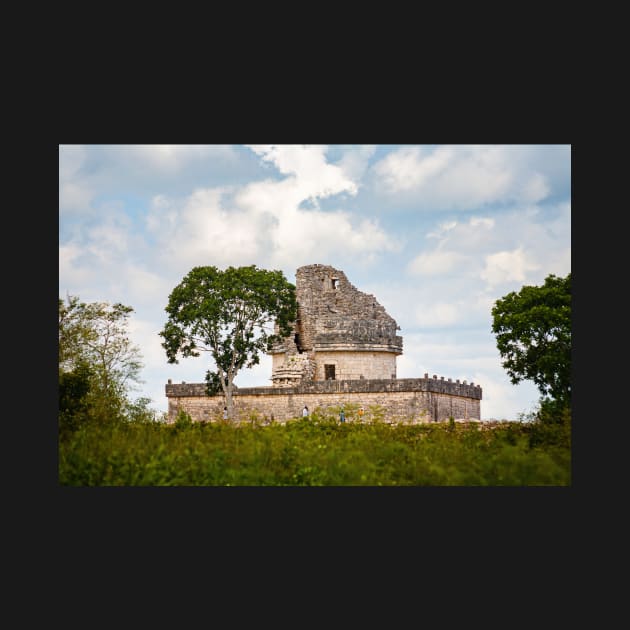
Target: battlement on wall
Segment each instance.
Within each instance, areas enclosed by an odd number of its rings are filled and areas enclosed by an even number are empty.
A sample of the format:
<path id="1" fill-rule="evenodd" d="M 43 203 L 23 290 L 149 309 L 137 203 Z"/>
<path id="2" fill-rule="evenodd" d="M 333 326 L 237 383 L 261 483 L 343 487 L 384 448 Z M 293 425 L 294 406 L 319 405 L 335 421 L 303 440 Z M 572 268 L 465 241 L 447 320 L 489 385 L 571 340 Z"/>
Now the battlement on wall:
<path id="1" fill-rule="evenodd" d="M 435 375 L 431 378 L 426 373 L 424 378 L 390 379 L 335 380 L 321 381 L 303 381 L 298 386 L 279 388 L 271 386 L 261 387 L 234 388 L 233 397 L 254 395 L 259 396 L 280 396 L 309 394 L 358 393 L 415 392 L 430 392 L 480 400 L 482 396 L 482 387 L 473 383 L 460 382 Z M 173 384 L 169 382 L 166 386 L 166 394 L 168 398 L 202 397 L 206 396 L 206 383 L 178 384 Z"/>

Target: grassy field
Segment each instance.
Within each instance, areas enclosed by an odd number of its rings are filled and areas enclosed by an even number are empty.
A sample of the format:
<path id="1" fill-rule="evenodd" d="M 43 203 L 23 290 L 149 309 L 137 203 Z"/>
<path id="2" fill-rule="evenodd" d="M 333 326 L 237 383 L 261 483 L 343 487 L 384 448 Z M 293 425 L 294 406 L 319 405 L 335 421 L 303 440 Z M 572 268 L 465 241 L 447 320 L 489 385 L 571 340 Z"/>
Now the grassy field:
<path id="1" fill-rule="evenodd" d="M 184 416 L 173 425 L 154 422 L 122 422 L 105 425 L 87 425 L 61 436 L 59 442 L 59 484 L 70 486 L 500 486 L 568 486 L 571 482 L 570 423 L 549 426 L 532 423 L 504 422 L 487 428 L 483 423 L 462 424 L 451 422 L 417 425 L 338 423 L 336 418 L 296 419 L 281 425 L 262 426 L 254 421 L 235 426 L 226 422 L 210 423 L 191 423 Z"/>

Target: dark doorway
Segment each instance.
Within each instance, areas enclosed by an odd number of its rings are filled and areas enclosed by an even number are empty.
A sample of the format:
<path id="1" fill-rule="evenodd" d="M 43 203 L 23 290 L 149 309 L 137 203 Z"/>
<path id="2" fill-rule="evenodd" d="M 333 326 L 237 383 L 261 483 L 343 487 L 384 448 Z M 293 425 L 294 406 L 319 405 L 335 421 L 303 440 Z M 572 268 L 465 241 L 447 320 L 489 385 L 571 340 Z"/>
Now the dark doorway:
<path id="1" fill-rule="evenodd" d="M 324 365 L 325 373 L 325 380 L 335 380 L 335 365 Z"/>

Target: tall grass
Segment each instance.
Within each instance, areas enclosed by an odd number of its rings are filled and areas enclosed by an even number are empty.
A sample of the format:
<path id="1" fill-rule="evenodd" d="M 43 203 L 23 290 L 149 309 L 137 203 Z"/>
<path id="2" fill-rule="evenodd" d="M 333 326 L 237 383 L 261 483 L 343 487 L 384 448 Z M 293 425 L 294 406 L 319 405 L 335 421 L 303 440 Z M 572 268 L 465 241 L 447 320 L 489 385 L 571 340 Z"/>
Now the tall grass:
<path id="1" fill-rule="evenodd" d="M 553 428 L 507 422 L 491 429 L 474 424 L 447 423 L 416 425 L 373 423 L 338 423 L 335 417 L 319 416 L 263 426 L 255 418 L 236 426 L 228 422 L 192 423 L 183 414 L 174 425 L 151 422 L 119 422 L 85 425 L 59 439 L 59 484 L 74 486 L 288 486 L 474 486 L 571 485 L 570 430 L 562 426 Z"/>

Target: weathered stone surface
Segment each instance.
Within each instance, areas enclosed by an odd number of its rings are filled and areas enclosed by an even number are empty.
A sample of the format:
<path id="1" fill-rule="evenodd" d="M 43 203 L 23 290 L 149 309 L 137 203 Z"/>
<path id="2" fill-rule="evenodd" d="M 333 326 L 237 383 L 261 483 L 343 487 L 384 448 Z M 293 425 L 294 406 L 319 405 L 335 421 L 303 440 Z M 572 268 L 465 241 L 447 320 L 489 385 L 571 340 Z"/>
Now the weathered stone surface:
<path id="1" fill-rule="evenodd" d="M 261 418 L 273 419 L 280 422 L 299 417 L 303 406 L 307 405 L 311 412 L 320 409 L 337 411 L 340 406 L 345 406 L 348 421 L 358 421 L 351 410 L 362 406 L 366 409 L 363 421 L 370 422 L 380 410 L 384 413 L 384 419 L 390 421 L 416 423 L 448 420 L 451 416 L 457 420 L 480 420 L 480 399 L 422 390 L 390 390 L 358 392 L 338 381 L 341 385 L 340 391 L 296 392 L 291 388 L 246 388 L 247 393 L 241 390 L 234 396 L 235 418 L 245 420 L 253 412 Z M 169 419 L 174 420 L 180 408 L 190 414 L 194 421 L 215 421 L 221 419 L 224 400 L 222 396 L 207 397 L 170 395 L 169 400 Z"/>
<path id="2" fill-rule="evenodd" d="M 236 388 L 233 393 L 234 397 L 257 395 L 276 396 L 286 395 L 323 394 L 344 392 L 365 393 L 410 392 L 429 392 L 454 396 L 463 396 L 473 399 L 482 400 L 482 388 L 477 385 L 450 382 L 435 378 L 408 378 L 406 379 L 378 379 L 314 381 L 308 382 L 304 381 L 298 385 L 289 388 L 261 387 Z M 202 396 L 208 398 L 205 392 L 206 388 L 205 383 L 195 383 L 166 384 L 166 394 L 169 398 Z"/>
<path id="3" fill-rule="evenodd" d="M 394 421 L 420 422 L 443 421 L 452 416 L 458 420 L 480 419 L 480 401 L 482 397 L 482 388 L 477 385 L 467 385 L 429 378 L 384 380 L 320 381 L 303 382 L 298 386 L 281 388 L 269 387 L 237 388 L 234 393 L 233 399 L 237 416 L 245 416 L 254 411 L 260 415 L 282 421 L 299 416 L 302 408 L 306 404 L 312 412 L 317 408 L 326 409 L 343 405 L 363 405 L 366 410 L 365 421 L 370 421 L 372 413 L 368 408 L 375 405 L 384 409 L 386 417 Z M 169 400 L 169 417 L 173 420 L 179 409 L 185 410 L 196 421 L 216 420 L 222 416 L 224 401 L 223 395 L 209 397 L 205 393 L 205 384 L 168 384 L 165 392 Z"/>
<path id="4" fill-rule="evenodd" d="M 316 264 L 300 267 L 296 273 L 296 293 L 298 305 L 298 318 L 292 334 L 272 349 L 273 363 L 272 380 L 274 384 L 284 386 L 304 380 L 326 380 L 334 372 L 335 380 L 387 378 L 396 378 L 396 356 L 402 353 L 402 337 L 395 333 L 399 328 L 396 322 L 377 301 L 374 296 L 360 291 L 349 282 L 344 272 L 327 265 Z M 289 374 L 286 369 L 292 361 L 295 367 L 295 357 L 307 357 L 302 373 L 293 371 Z"/>

